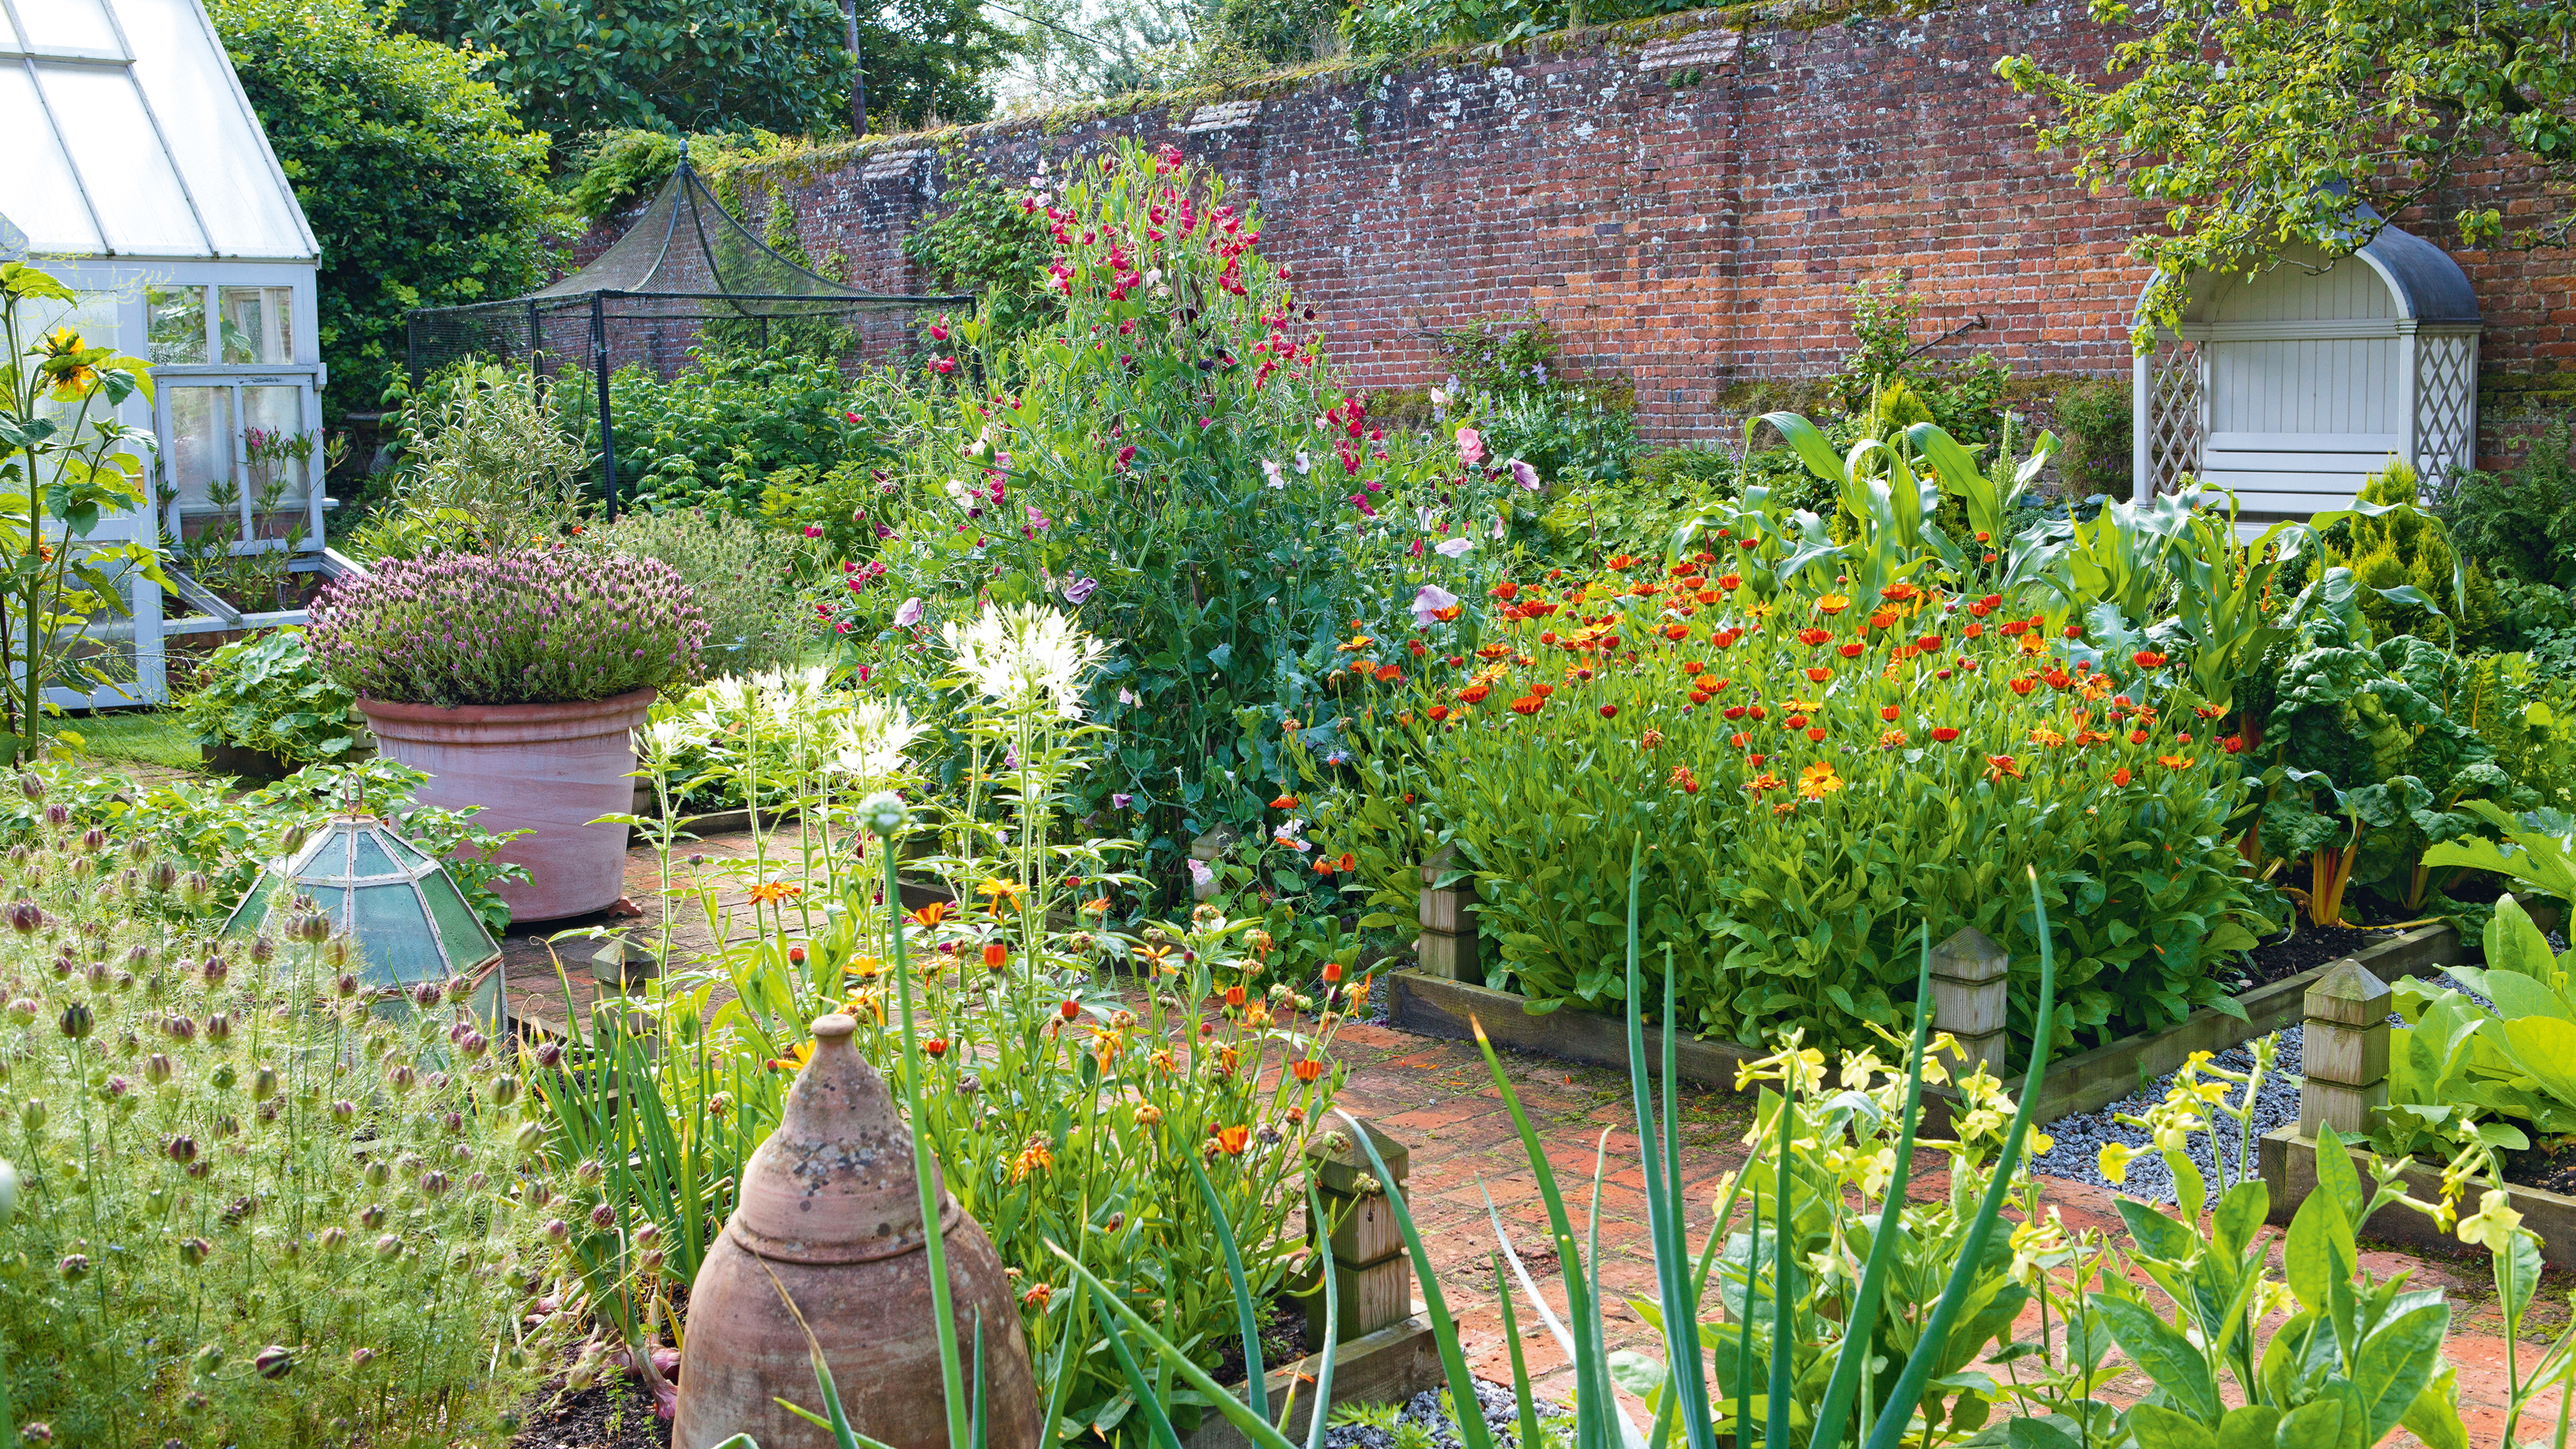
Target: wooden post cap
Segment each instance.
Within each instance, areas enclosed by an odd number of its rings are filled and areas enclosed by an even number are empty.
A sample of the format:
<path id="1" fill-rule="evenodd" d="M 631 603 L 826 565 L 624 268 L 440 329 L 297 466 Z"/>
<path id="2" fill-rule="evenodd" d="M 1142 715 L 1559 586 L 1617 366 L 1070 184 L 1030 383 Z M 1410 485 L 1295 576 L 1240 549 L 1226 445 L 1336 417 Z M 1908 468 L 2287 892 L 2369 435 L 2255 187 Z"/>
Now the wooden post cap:
<path id="1" fill-rule="evenodd" d="M 2360 1027 L 2380 1022 L 2390 1013 L 2393 991 L 2355 959 L 2347 957 L 2330 964 L 2321 978 L 2305 990 L 2304 1008 L 2307 1019 Z"/>
<path id="2" fill-rule="evenodd" d="M 2002 947 L 1973 927 L 1964 927 L 1933 948 L 1931 967 L 1934 976 L 1969 983 L 1982 983 L 2004 976 L 2009 969 L 2010 956 Z"/>
<path id="3" fill-rule="evenodd" d="M 1316 1168 L 1319 1187 L 1348 1196 L 1360 1194 L 1363 1181 L 1373 1190 L 1378 1182 L 1366 1152 L 1349 1139 L 1348 1123 L 1342 1123 L 1311 1138 L 1303 1151 Z M 1408 1178 L 1409 1154 L 1405 1146 L 1372 1123 L 1362 1122 L 1361 1126 L 1398 1185 Z"/>

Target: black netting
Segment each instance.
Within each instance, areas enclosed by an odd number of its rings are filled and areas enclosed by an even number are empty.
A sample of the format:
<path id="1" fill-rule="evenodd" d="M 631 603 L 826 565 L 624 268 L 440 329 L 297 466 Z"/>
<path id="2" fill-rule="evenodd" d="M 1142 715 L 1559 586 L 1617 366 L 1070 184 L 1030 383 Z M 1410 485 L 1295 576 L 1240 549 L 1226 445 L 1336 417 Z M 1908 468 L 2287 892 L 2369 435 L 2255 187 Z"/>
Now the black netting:
<path id="1" fill-rule="evenodd" d="M 529 363 L 541 375 L 593 378 L 635 365 L 666 379 L 683 370 L 695 350 L 706 345 L 757 350 L 781 344 L 808 355 L 834 357 L 846 370 L 900 349 L 909 337 L 908 314 L 929 307 L 957 309 L 973 304 L 972 296 L 903 296 L 872 293 L 824 278 L 772 250 L 724 209 L 683 156 L 674 174 L 636 222 L 590 265 L 534 293 L 502 301 L 410 313 L 408 367 L 414 382 L 465 358 Z"/>

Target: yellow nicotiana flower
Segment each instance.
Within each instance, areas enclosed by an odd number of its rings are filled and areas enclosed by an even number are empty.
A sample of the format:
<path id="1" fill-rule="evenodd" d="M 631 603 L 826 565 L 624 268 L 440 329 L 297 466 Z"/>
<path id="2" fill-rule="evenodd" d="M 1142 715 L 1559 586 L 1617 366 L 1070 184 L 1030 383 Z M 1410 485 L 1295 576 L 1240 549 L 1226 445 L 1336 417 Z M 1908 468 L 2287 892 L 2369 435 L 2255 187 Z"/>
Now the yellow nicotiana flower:
<path id="1" fill-rule="evenodd" d="M 2477 1212 L 2459 1221 L 2455 1234 L 2463 1243 L 2501 1253 L 2510 1249 L 2517 1234 L 2521 1232 L 2522 1214 L 2511 1207 L 2508 1194 L 2500 1189 L 2490 1189 L 2483 1193 Z"/>
<path id="2" fill-rule="evenodd" d="M 2102 1146 L 2097 1157 L 2097 1170 L 2104 1179 L 2115 1186 L 2123 1185 L 2129 1162 L 2138 1155 L 2138 1148 L 2117 1142 L 2109 1142 Z"/>

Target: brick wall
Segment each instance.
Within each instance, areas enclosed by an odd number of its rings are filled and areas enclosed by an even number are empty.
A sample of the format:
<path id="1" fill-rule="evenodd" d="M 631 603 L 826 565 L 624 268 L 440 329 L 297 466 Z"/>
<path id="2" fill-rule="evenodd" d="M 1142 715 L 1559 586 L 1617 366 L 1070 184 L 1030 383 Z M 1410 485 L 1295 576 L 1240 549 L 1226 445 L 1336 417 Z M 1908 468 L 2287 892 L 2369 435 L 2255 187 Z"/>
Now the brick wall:
<path id="1" fill-rule="evenodd" d="M 1722 435 L 1730 386 L 1830 373 L 1849 347 L 1848 287 L 1903 268 L 1925 303 L 1918 336 L 1984 314 L 1989 325 L 1945 347 L 1945 356 L 1987 349 L 2022 375 L 2127 374 L 2127 319 L 2147 272 L 2123 250 L 2151 214 L 2121 194 L 2095 196 L 2031 145 L 2029 103 L 1992 73 L 1998 58 L 2022 51 L 2058 67 L 2099 74 L 2106 46 L 2079 3 L 1958 4 L 1922 18 L 1872 18 L 1738 34 L 1710 13 L 1546 44 L 1417 61 L 1386 75 L 1327 72 L 1121 116 L 987 124 L 940 139 L 1008 176 L 1130 136 L 1177 143 L 1260 201 L 1266 252 L 1294 264 L 1307 300 L 1323 309 L 1337 359 L 1362 388 L 1422 388 L 1446 372 L 1432 334 L 1480 318 L 1534 310 L 1555 324 L 1572 367 L 1634 383 L 1646 435 L 1666 441 Z M 852 282 L 893 292 L 929 289 L 902 257 L 900 239 L 936 202 L 946 163 L 928 139 L 895 137 L 799 158 L 742 179 L 746 198 L 782 184 L 809 250 L 848 257 Z M 2565 394 L 2557 374 L 2576 365 L 2576 265 L 2565 252 L 2461 254 L 2485 311 L 2490 430 Z M 2524 178 L 2498 173 L 2468 179 L 2521 212 L 2540 200 Z M 2429 210 L 2448 217 L 2462 201 L 2444 196 Z"/>

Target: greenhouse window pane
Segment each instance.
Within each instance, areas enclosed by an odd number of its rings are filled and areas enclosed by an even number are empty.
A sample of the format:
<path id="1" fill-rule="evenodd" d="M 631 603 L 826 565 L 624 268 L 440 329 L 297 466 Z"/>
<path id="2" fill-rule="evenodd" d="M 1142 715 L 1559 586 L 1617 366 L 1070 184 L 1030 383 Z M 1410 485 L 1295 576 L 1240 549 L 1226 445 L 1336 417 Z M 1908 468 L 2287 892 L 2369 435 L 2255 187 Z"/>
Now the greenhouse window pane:
<path id="1" fill-rule="evenodd" d="M 208 338 L 204 287 L 147 285 L 147 305 L 149 361 L 155 365 L 199 365 L 208 362 Z"/>
<path id="2" fill-rule="evenodd" d="M 291 327 L 293 290 L 281 287 L 226 287 L 219 289 L 219 322 L 225 364 L 247 366 L 291 364 L 295 359 Z"/>
<path id="3" fill-rule="evenodd" d="M 131 75 L 123 68 L 38 64 L 37 71 L 43 93 L 55 116 L 65 124 L 60 136 L 98 214 L 109 247 L 119 253 L 170 256 L 209 256 L 210 249 L 194 222 L 189 200 L 151 123 Z"/>
<path id="4" fill-rule="evenodd" d="M 407 881 L 361 888 L 357 892 L 357 934 L 371 980 L 406 982 L 442 979 L 450 973 L 441 955 L 437 937 L 418 896 Z"/>
<path id="5" fill-rule="evenodd" d="M 388 834 L 381 839 L 405 869 L 414 870 L 430 863 L 429 858 L 399 836 Z"/>
<path id="6" fill-rule="evenodd" d="M 355 836 L 355 873 L 361 877 L 369 877 L 404 874 L 371 835 L 359 834 Z"/>
<path id="7" fill-rule="evenodd" d="M 273 899 L 283 878 L 264 870 L 233 918 L 236 932 L 256 933 L 265 927 Z"/>
<path id="8" fill-rule="evenodd" d="M 171 431 L 165 439 L 170 480 L 183 510 L 207 509 L 210 495 L 231 490 L 233 477 L 233 402 L 231 388 L 174 386 L 167 389 Z"/>
<path id="9" fill-rule="evenodd" d="M 498 954 L 480 920 L 466 904 L 451 880 L 442 871 L 420 879 L 420 888 L 456 969 L 462 972 Z"/>
<path id="10" fill-rule="evenodd" d="M 30 48 L 39 51 L 67 49 L 118 52 L 118 41 L 100 0 L 41 0 L 18 8 L 28 30 L 26 39 Z"/>
<path id="11" fill-rule="evenodd" d="M 0 135 L 11 139 L 0 151 L 0 209 L 28 236 L 32 254 L 96 255 L 103 246 L 68 160 L 57 141 L 32 76 L 24 62 L 0 62 Z"/>
<path id="12" fill-rule="evenodd" d="M 227 255 L 300 258 L 312 255 L 289 193 L 270 165 L 257 128 L 233 87 L 226 63 L 195 14 L 195 0 L 116 0 L 116 9 L 135 55 L 134 72 L 162 120 L 170 152 L 199 202 L 217 252 Z"/>
<path id="13" fill-rule="evenodd" d="M 320 442 L 303 428 L 302 389 L 297 386 L 244 386 L 242 390 L 248 476 L 246 490 L 253 509 L 256 537 L 284 537 L 298 534 L 306 499 L 311 450 Z M 298 446 L 305 450 L 305 456 L 294 455 Z"/>

